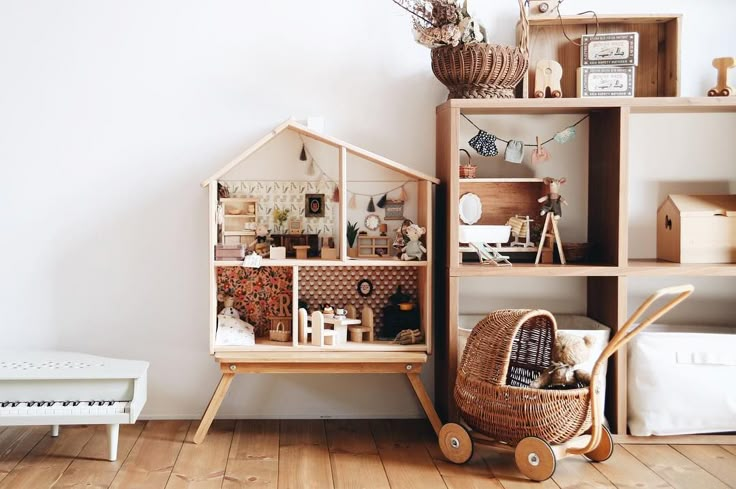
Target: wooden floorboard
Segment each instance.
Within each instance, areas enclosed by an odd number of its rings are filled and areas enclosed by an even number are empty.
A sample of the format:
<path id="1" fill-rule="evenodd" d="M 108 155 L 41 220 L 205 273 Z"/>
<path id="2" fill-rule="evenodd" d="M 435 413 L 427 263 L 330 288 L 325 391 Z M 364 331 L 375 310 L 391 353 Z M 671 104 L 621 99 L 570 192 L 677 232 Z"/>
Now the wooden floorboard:
<path id="1" fill-rule="evenodd" d="M 223 485 L 223 489 L 236 489 L 254 487 L 262 489 L 277 489 L 278 485 L 279 461 L 279 421 L 275 420 L 258 421 L 254 420 L 242 420 L 237 422 L 231 446 Z"/>
<path id="2" fill-rule="evenodd" d="M 222 486 L 234 431 L 235 421 L 231 420 L 216 420 L 212 425 L 205 440 L 200 445 L 195 445 L 192 441 L 200 422 L 192 422 L 165 489 L 218 489 Z"/>
<path id="3" fill-rule="evenodd" d="M 168 481 L 190 425 L 191 421 L 148 421 L 130 453 L 114 479 L 111 487 L 117 489 L 164 489 Z"/>
<path id="4" fill-rule="evenodd" d="M 334 488 L 329 453 L 326 439 L 324 423 L 322 420 L 281 420 L 280 425 L 279 473 L 278 489 L 330 489 Z"/>
<path id="5" fill-rule="evenodd" d="M 101 488 L 109 487 L 131 450 L 145 426 L 145 421 L 130 425 L 119 425 L 118 457 L 115 462 L 111 462 L 107 459 L 108 455 L 108 439 L 105 425 L 96 426 L 94 434 L 75 459 L 64 472 L 61 478 L 53 485 L 53 489 L 86 487 Z M 62 435 L 65 427 L 61 427 Z"/>
<path id="6" fill-rule="evenodd" d="M 728 486 L 724 484 L 714 476 L 703 469 L 673 448 L 667 445 L 624 445 L 623 447 L 655 472 L 675 489 L 728 489 Z"/>
<path id="7" fill-rule="evenodd" d="M 718 445 L 673 445 L 673 448 L 727 485 L 732 487 L 736 487 L 736 454 L 732 453 Z"/>
<path id="8" fill-rule="evenodd" d="M 389 481 L 391 489 L 447 489 L 445 484 L 426 448 L 422 438 L 422 433 L 426 426 L 427 420 L 376 420 L 371 422 L 371 430 Z"/>
<path id="9" fill-rule="evenodd" d="M 95 430 L 95 426 L 72 426 L 61 428 L 61 434 L 57 437 L 51 437 L 48 432 L 0 483 L 0 489 L 39 489 L 52 487 L 78 455 L 82 449 L 92 437 Z"/>
<path id="10" fill-rule="evenodd" d="M 348 420 L 327 420 L 325 424 L 333 478 L 335 489 L 391 489 L 371 431 L 369 421 L 365 420 L 352 421 Z"/>
<path id="11" fill-rule="evenodd" d="M 540 483 L 530 481 L 517 470 L 512 451 L 504 451 L 476 445 L 472 459 L 464 465 L 451 464 L 442 457 L 435 434 L 426 420 L 287 420 L 216 420 L 203 444 L 194 445 L 191 440 L 198 426 L 196 421 L 151 421 L 121 426 L 117 462 L 107 462 L 107 438 L 104 426 L 62 427 L 59 438 L 50 437 L 48 427 L 0 427 L 0 489 L 45 489 L 49 488 L 126 489 L 251 489 L 597 489 L 719 489 L 736 486 L 736 445 L 662 444 L 618 444 L 611 459 L 602 463 L 590 463 L 582 457 L 574 456 L 559 461 L 553 478 Z"/>

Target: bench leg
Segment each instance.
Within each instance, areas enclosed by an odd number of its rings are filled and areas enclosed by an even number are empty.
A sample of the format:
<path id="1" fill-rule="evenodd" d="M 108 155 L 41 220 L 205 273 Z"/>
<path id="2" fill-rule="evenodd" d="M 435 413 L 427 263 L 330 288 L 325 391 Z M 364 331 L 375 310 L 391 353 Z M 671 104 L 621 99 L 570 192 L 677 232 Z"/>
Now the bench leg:
<path id="1" fill-rule="evenodd" d="M 439 435 L 439 432 L 442 427 L 442 423 L 431 400 L 428 395 L 425 389 L 418 373 L 407 373 L 406 375 L 410 382 L 436 434 Z"/>
<path id="2" fill-rule="evenodd" d="M 59 435 L 59 425 L 51 425 L 51 437 L 58 437 Z"/>
<path id="3" fill-rule="evenodd" d="M 204 413 L 199 426 L 192 441 L 197 445 L 203 441 L 220 406 L 223 401 L 235 374 L 231 373 L 223 373 L 220 381 Z"/>
<path id="4" fill-rule="evenodd" d="M 106 428 L 108 440 L 108 449 L 109 457 L 108 457 L 110 461 L 116 461 L 117 457 L 117 453 L 119 433 L 119 424 L 108 424 Z"/>

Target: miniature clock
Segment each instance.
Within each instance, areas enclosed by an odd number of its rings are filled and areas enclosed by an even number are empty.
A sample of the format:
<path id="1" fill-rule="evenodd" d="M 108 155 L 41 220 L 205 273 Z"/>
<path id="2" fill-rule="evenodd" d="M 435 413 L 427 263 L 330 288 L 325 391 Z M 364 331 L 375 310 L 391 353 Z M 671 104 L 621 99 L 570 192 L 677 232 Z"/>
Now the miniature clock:
<path id="1" fill-rule="evenodd" d="M 357 286 L 357 290 L 360 295 L 364 297 L 371 295 L 373 289 L 373 285 L 371 281 L 367 279 L 363 279 L 358 282 Z"/>
<path id="2" fill-rule="evenodd" d="M 366 228 L 371 231 L 374 231 L 378 229 L 380 223 L 380 219 L 378 215 L 376 214 L 369 214 L 365 219 L 364 223 Z"/>

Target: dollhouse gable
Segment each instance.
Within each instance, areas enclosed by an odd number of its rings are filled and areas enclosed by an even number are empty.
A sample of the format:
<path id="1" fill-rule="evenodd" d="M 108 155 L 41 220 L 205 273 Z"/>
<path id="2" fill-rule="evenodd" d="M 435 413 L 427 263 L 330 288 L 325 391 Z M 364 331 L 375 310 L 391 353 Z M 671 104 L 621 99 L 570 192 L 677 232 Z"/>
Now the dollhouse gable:
<path id="1" fill-rule="evenodd" d="M 257 151 L 267 145 L 285 131 L 292 131 L 300 135 L 327 145 L 373 163 L 387 169 L 401 174 L 411 179 L 429 181 L 435 184 L 439 183 L 438 179 L 397 162 L 336 138 L 320 133 L 290 119 L 276 127 L 257 142 L 244 151 L 207 179 L 201 183 L 202 187 L 207 187 L 210 183 L 218 180 L 240 165 L 245 163 L 247 159 Z"/>

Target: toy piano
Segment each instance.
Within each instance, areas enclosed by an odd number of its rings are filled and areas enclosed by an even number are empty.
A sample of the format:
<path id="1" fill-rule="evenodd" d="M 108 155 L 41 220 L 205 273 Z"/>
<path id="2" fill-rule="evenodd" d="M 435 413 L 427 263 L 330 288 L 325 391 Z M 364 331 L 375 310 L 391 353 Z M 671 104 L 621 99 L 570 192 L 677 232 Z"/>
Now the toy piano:
<path id="1" fill-rule="evenodd" d="M 17 352 L 13 351 L 0 351 L 0 426 L 23 425 L 52 425 L 52 436 L 58 436 L 60 425 L 87 424 L 107 424 L 109 447 L 109 460 L 116 461 L 119 423 L 135 423 L 146 401 L 146 379 L 148 362 L 115 359 L 70 352 L 46 351 Z"/>

